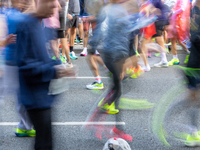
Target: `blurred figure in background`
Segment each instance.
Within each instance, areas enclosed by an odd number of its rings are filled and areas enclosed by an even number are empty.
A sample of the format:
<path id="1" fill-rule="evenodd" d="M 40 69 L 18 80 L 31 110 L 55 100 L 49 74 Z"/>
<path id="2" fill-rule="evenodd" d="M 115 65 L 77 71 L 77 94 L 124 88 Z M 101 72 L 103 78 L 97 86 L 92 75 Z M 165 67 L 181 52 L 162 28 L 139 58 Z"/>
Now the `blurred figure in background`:
<path id="1" fill-rule="evenodd" d="M 181 42 L 189 39 L 190 15 L 190 0 L 177 0 L 176 5 L 175 5 L 171 14 L 172 15 L 170 18 L 170 25 L 167 27 L 168 39 L 169 37 L 172 45 L 171 46 L 173 57 L 173 59 L 167 64 L 172 65 L 178 65 L 180 62 L 177 55 L 177 49 L 176 44 L 177 40 L 178 42 L 189 55 L 189 51 L 185 45 Z"/>
<path id="2" fill-rule="evenodd" d="M 112 74 L 112 80 L 111 87 L 109 91 L 105 97 L 100 101 L 97 108 L 90 121 L 98 121 L 102 119 L 102 112 L 110 114 L 116 114 L 116 122 L 118 122 L 122 119 L 120 115 L 118 107 L 121 95 L 121 84 L 123 68 L 123 64 L 124 64 L 126 59 L 129 55 L 129 42 L 128 33 L 125 31 L 130 23 L 130 22 L 126 17 L 128 13 L 125 7 L 122 6 L 125 1 L 119 0 L 115 0 L 110 4 L 103 8 L 98 15 L 97 20 L 97 25 L 94 31 L 93 36 L 91 42 L 92 49 L 90 53 L 94 54 L 96 49 L 99 44 L 99 41 L 103 39 L 104 45 L 102 52 L 102 57 L 105 64 L 109 70 Z M 122 126 L 118 125 L 111 130 L 111 136 L 116 137 L 114 136 L 120 137 L 129 141 L 132 141 L 132 137 L 124 132 Z M 107 27 L 106 31 L 102 32 L 101 26 L 106 17 L 108 19 L 107 23 L 108 27 Z M 95 136 L 101 139 L 101 133 L 97 130 Z"/>
<path id="3" fill-rule="evenodd" d="M 22 11 L 26 11 L 26 10 L 30 5 L 32 1 L 32 0 L 25 1 L 17 0 L 11 0 L 11 5 L 12 7 L 5 10 L 4 11 L 5 17 L 6 15 L 6 20 L 8 27 L 7 46 L 5 49 L 5 63 L 3 81 L 3 90 L 2 99 L 4 99 L 6 95 L 13 93 L 17 100 L 17 108 L 20 118 L 20 122 L 18 125 L 16 132 L 15 131 L 16 136 L 22 137 L 25 136 L 35 136 L 35 130 L 33 129 L 33 125 L 28 116 L 27 112 L 24 107 L 21 103 L 17 93 L 19 89 L 18 70 L 18 68 L 16 62 L 16 54 L 15 56 L 16 50 L 16 32 L 18 24 L 24 19 L 24 14 L 22 14 Z M 9 39 L 11 40 L 9 43 Z"/>
<path id="4" fill-rule="evenodd" d="M 62 63 L 58 60 L 54 60 L 50 59 L 47 53 L 45 42 L 45 34 L 41 25 L 41 20 L 45 18 L 51 17 L 55 12 L 56 4 L 56 0 L 39 0 L 37 4 L 37 8 L 34 13 L 25 16 L 22 22 L 19 23 L 17 30 L 17 49 L 16 53 L 17 65 L 19 68 L 19 81 L 20 85 L 19 96 L 20 101 L 25 107 L 29 115 L 30 119 L 33 124 L 36 131 L 37 132 L 35 140 L 35 150 L 52 150 L 52 142 L 51 119 L 51 107 L 54 100 L 54 95 L 48 95 L 49 85 L 51 79 L 60 78 L 68 75 L 73 77 L 76 73 L 71 69 L 66 69 L 64 66 L 60 65 Z"/>

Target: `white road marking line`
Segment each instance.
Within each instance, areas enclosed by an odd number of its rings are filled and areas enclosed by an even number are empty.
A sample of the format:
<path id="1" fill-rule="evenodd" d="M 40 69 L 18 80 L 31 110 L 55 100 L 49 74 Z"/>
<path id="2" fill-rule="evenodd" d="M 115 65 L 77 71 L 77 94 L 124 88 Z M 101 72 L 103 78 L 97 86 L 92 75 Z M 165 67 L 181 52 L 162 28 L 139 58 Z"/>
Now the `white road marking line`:
<path id="1" fill-rule="evenodd" d="M 97 77 L 65 77 L 63 78 L 70 79 L 92 79 Z M 100 77 L 103 78 L 111 78 L 109 77 Z"/>
<path id="2" fill-rule="evenodd" d="M 65 126 L 70 125 L 125 125 L 125 122 L 52 122 L 52 125 L 58 125 L 56 126 L 63 125 L 67 125 Z M 19 122 L 0 122 L 0 126 L 15 126 L 19 124 Z"/>

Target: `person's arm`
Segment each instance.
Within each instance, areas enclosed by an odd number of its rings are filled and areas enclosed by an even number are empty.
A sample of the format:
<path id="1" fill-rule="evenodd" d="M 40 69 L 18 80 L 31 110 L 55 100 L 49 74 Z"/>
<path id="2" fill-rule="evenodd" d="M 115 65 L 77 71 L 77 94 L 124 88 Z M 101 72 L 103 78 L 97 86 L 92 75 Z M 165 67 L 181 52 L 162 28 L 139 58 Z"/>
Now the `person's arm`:
<path id="1" fill-rule="evenodd" d="M 59 2 L 58 3 L 58 10 L 60 11 L 62 8 Z"/>
<path id="2" fill-rule="evenodd" d="M 11 34 L 9 35 L 5 38 L 1 40 L 0 41 L 0 47 L 5 47 L 10 44 L 15 43 L 16 43 L 16 35 Z"/>

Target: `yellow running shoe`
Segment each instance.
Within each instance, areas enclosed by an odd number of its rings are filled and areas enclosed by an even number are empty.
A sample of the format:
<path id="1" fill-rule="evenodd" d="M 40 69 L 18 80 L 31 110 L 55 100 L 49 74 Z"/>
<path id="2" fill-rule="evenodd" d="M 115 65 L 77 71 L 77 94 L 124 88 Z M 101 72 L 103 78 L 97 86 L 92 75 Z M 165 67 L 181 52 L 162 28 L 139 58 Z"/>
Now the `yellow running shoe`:
<path id="1" fill-rule="evenodd" d="M 168 62 L 168 65 L 179 65 L 180 63 L 179 59 L 177 59 L 173 58 L 172 60 Z"/>

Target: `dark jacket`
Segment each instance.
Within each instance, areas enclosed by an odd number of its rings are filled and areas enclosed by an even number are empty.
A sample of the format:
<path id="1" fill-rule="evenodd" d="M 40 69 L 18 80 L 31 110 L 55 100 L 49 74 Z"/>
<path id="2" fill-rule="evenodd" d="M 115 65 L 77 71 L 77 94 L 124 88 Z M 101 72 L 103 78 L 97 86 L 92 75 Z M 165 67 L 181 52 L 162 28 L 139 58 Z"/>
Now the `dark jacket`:
<path id="1" fill-rule="evenodd" d="M 17 30 L 17 48 L 16 52 L 17 64 L 19 68 L 19 80 L 20 84 L 19 99 L 25 106 L 27 110 L 34 109 L 43 109 L 51 107 L 54 97 L 47 94 L 49 86 L 50 81 L 55 78 L 56 74 L 55 68 L 53 66 L 61 63 L 49 58 L 45 45 L 45 35 L 42 28 L 41 22 L 36 18 L 30 15 L 27 15 L 23 22 L 19 23 Z"/>

